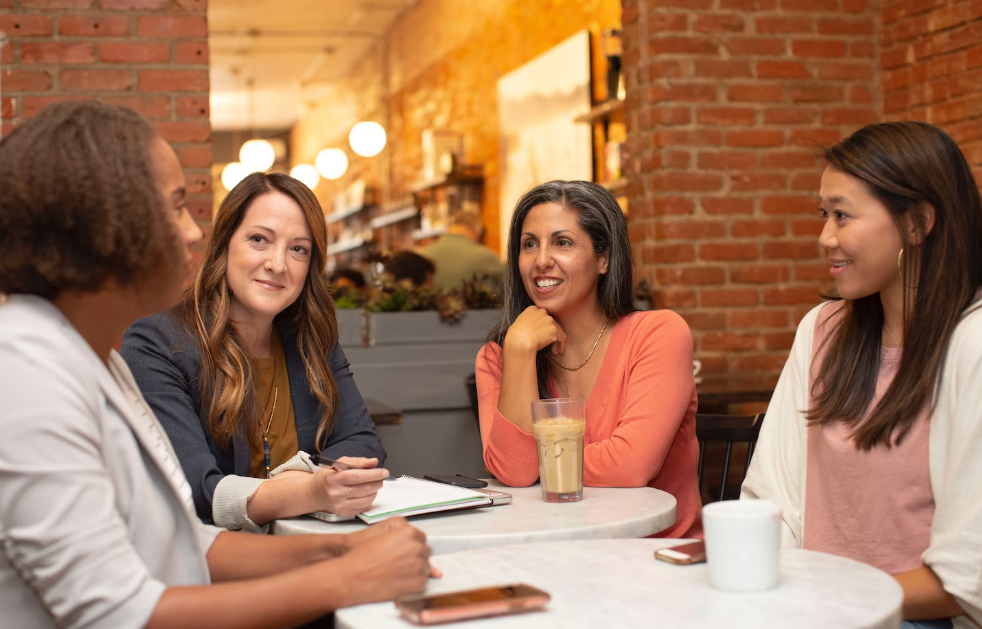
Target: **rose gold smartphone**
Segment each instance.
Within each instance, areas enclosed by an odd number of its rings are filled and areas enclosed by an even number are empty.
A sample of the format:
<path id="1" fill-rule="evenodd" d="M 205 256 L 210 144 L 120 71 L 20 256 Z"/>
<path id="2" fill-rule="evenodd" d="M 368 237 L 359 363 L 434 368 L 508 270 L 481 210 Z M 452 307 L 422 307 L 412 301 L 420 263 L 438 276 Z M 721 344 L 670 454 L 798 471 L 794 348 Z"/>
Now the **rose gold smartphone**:
<path id="1" fill-rule="evenodd" d="M 512 584 L 500 586 L 434 595 L 419 595 L 401 598 L 394 602 L 404 618 L 416 624 L 426 625 L 534 610 L 541 608 L 550 600 L 550 594 L 526 584 Z"/>
<path id="2" fill-rule="evenodd" d="M 705 546 L 703 541 L 698 541 L 690 543 L 657 550 L 654 554 L 655 558 L 670 563 L 678 565 L 686 565 L 705 562 L 706 560 Z"/>

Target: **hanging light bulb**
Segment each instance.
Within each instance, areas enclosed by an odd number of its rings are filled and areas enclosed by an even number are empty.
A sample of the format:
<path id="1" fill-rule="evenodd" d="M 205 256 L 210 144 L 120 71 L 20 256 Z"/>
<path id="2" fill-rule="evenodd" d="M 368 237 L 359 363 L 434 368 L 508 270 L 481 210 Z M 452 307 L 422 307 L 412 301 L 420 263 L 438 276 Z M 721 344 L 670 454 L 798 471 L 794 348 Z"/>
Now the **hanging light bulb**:
<path id="1" fill-rule="evenodd" d="M 312 190 L 314 190 L 319 182 L 320 178 L 317 170 L 313 165 L 307 164 L 298 164 L 290 170 L 290 176 L 298 180 Z"/>
<path id="2" fill-rule="evenodd" d="M 251 172 L 240 162 L 231 162 L 224 167 L 221 174 L 221 181 L 226 190 L 230 191 L 243 179 Z"/>
<path id="3" fill-rule="evenodd" d="M 242 146 L 239 153 L 240 162 L 251 172 L 265 172 L 272 166 L 275 160 L 275 151 L 271 144 L 265 140 L 254 140 L 246 141 Z"/>
<path id="4" fill-rule="evenodd" d="M 316 169 L 321 176 L 328 180 L 335 180 L 344 175 L 348 167 L 348 160 L 347 156 L 343 150 L 335 148 L 328 148 L 320 151 L 315 158 L 315 163 Z"/>
<path id="5" fill-rule="evenodd" d="M 385 146 L 386 142 L 386 134 L 384 128 L 376 122 L 368 121 L 363 121 L 354 125 L 349 134 L 349 143 L 353 151 L 359 155 L 365 157 L 372 157 L 380 153 Z"/>

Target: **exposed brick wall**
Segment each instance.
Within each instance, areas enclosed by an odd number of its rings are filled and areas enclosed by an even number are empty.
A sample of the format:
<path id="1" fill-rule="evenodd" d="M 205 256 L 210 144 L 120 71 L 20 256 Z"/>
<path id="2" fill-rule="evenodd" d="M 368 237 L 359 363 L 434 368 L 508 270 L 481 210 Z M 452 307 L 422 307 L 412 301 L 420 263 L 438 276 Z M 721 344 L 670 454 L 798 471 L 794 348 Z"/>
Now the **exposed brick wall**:
<path id="1" fill-rule="evenodd" d="M 947 131 L 960 145 L 975 170 L 977 180 L 982 180 L 982 60 L 982 2 L 967 0 L 884 0 L 882 10 L 881 55 L 884 120 L 924 120 L 938 125 Z"/>
<path id="2" fill-rule="evenodd" d="M 132 108 L 148 118 L 178 153 L 187 177 L 189 208 L 205 229 L 211 223 L 211 128 L 209 118 L 209 87 L 206 0 L 0 0 L 0 30 L 10 39 L 0 51 L 3 135 L 51 102 L 69 99 L 95 99 Z"/>
<path id="3" fill-rule="evenodd" d="M 690 323 L 706 380 L 774 382 L 784 364 L 798 321 L 831 285 L 816 239 L 822 227 L 816 209 L 821 169 L 814 155 L 818 144 L 830 143 L 879 118 L 877 45 L 878 11 L 866 0 L 623 0 L 628 100 L 629 205 L 632 242 L 641 273 L 657 289 L 657 304 L 677 311 Z"/>
<path id="4" fill-rule="evenodd" d="M 464 135 L 465 162 L 483 164 L 485 179 L 482 207 L 489 247 L 499 248 L 499 163 L 501 151 L 497 105 L 497 80 L 581 30 L 590 29 L 595 68 L 603 68 L 599 37 L 603 29 L 620 25 L 620 0 L 466 0 L 421 0 L 402 15 L 384 36 L 383 51 L 376 47 L 341 81 L 334 85 L 329 97 L 311 107 L 293 131 L 292 154 L 294 161 L 311 163 L 318 150 L 331 145 L 349 152 L 349 174 L 337 182 L 324 182 L 317 188 L 318 195 L 327 208 L 336 191 L 356 177 L 364 177 L 369 183 L 380 183 L 381 157 L 364 160 L 349 150 L 346 133 L 356 121 L 371 118 L 388 127 L 391 198 L 404 194 L 422 175 L 421 133 L 426 128 L 449 129 Z M 382 120 L 382 58 L 386 58 L 389 80 L 389 121 Z M 594 72 L 594 94 L 597 99 L 606 97 L 602 72 Z"/>

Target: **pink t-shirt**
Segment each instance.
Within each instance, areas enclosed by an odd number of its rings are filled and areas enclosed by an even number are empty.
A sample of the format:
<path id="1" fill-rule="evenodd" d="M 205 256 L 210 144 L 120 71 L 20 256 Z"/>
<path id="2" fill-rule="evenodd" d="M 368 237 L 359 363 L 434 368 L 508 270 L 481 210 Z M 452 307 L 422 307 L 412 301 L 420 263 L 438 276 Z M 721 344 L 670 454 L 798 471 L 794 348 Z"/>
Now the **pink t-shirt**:
<path id="1" fill-rule="evenodd" d="M 806 486 L 804 516 L 804 548 L 847 557 L 879 568 L 890 574 L 897 574 L 922 566 L 921 555 L 928 548 L 935 505 L 930 482 L 929 455 L 930 405 L 925 405 L 911 430 L 900 445 L 879 446 L 867 452 L 857 448 L 846 425 L 840 422 L 808 427 Z M 842 306 L 844 301 L 824 307 L 817 318 L 813 345 L 810 382 L 815 382 L 825 353 L 823 342 L 834 327 L 835 320 L 828 321 Z M 896 375 L 902 352 L 901 348 L 883 348 L 880 369 L 871 410 L 883 395 Z"/>

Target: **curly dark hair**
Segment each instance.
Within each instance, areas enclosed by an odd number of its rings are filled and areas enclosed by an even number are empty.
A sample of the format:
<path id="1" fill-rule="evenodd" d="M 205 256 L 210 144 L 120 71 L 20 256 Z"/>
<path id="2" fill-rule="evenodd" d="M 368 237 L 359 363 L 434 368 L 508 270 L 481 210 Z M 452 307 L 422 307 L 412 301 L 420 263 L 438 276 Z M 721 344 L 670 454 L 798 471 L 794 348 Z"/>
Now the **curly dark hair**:
<path id="1" fill-rule="evenodd" d="M 0 293 L 23 293 L 53 299 L 65 291 L 96 292 L 112 281 L 121 286 L 136 286 L 159 277 L 184 264 L 175 231 L 164 210 L 164 199 L 156 183 L 150 149 L 157 135 L 152 126 L 134 111 L 93 101 L 71 101 L 52 104 L 13 130 L 0 145 Z"/>

